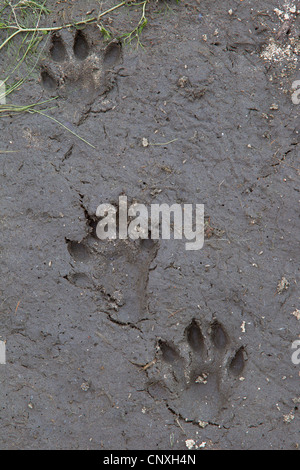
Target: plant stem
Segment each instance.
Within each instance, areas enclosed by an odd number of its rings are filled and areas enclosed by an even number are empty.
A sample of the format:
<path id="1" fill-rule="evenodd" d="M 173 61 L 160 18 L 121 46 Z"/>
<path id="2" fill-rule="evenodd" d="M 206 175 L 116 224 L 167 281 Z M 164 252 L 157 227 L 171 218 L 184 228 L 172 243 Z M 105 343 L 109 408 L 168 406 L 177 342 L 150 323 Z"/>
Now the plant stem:
<path id="1" fill-rule="evenodd" d="M 28 112 L 31 113 L 37 113 L 46 117 L 50 119 L 62 127 L 80 140 L 82 141 L 94 149 L 97 148 L 89 142 L 83 138 L 81 137 L 69 128 L 56 119 L 42 112 L 35 109 L 29 109 Z"/>

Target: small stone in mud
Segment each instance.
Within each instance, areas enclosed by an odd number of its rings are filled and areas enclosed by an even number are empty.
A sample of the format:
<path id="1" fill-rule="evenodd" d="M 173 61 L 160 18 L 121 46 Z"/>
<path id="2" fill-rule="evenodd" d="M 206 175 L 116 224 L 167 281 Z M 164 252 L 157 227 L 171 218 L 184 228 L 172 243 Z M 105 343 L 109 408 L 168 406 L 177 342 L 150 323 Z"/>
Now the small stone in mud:
<path id="1" fill-rule="evenodd" d="M 295 417 L 292 411 L 287 415 L 284 415 L 283 418 L 284 422 L 287 424 L 291 423 L 294 419 Z"/>
<path id="2" fill-rule="evenodd" d="M 280 294 L 285 290 L 287 290 L 289 287 L 289 282 L 284 276 L 279 282 L 277 288 L 277 293 Z"/>
<path id="3" fill-rule="evenodd" d="M 207 382 L 208 374 L 204 373 L 200 375 L 199 375 L 197 379 L 196 378 L 195 383 L 207 384 Z"/>
<path id="4" fill-rule="evenodd" d="M 292 315 L 296 317 L 297 320 L 300 320 L 300 310 L 298 309 L 296 309 L 293 313 L 292 311 Z"/>
<path id="5" fill-rule="evenodd" d="M 199 421 L 198 423 L 199 427 L 203 429 L 207 427 L 209 423 L 204 421 Z"/>
<path id="6" fill-rule="evenodd" d="M 81 389 L 85 392 L 87 392 L 89 390 L 90 386 L 88 382 L 85 382 L 81 384 Z"/>
<path id="7" fill-rule="evenodd" d="M 193 448 L 195 445 L 195 441 L 192 439 L 187 439 L 185 442 L 187 447 L 189 450 L 193 449 Z"/>
<path id="8" fill-rule="evenodd" d="M 189 80 L 188 77 L 184 76 L 180 78 L 179 79 L 177 83 L 178 86 L 182 88 L 184 88 L 189 84 Z"/>

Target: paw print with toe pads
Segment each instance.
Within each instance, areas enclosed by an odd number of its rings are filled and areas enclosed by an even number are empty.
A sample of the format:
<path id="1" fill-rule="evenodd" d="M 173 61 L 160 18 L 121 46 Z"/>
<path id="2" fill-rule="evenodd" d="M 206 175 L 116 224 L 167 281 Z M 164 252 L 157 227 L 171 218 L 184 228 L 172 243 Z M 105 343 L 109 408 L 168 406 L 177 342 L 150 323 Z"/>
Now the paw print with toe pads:
<path id="1" fill-rule="evenodd" d="M 77 30 L 76 32 L 66 31 L 56 32 L 51 35 L 47 58 L 41 65 L 40 83 L 47 94 L 53 95 L 57 95 L 65 100 L 68 104 L 72 104 L 74 108 L 80 110 L 86 105 L 90 105 L 95 101 L 96 97 L 104 94 L 109 91 L 113 87 L 115 76 L 112 69 L 122 61 L 122 51 L 120 43 L 115 40 L 104 46 L 103 40 L 99 37 L 95 40 L 87 35 L 86 30 Z"/>
<path id="2" fill-rule="evenodd" d="M 168 408 L 187 421 L 215 424 L 223 411 L 231 406 L 230 398 L 245 369 L 246 359 L 246 352 L 244 347 L 235 347 L 224 327 L 218 321 L 214 321 L 204 330 L 197 319 L 193 319 L 184 332 L 180 348 L 161 338 L 157 346 L 157 360 L 148 390 L 150 394 L 156 398 L 165 400 Z"/>

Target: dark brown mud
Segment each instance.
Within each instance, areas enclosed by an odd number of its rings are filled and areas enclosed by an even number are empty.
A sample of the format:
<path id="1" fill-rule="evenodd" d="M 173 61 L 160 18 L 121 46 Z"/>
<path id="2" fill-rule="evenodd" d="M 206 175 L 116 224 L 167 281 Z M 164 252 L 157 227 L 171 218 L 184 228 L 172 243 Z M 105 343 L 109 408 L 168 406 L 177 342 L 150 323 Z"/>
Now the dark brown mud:
<path id="1" fill-rule="evenodd" d="M 0 258 L 1 268 L 0 339 L 6 340 L 7 364 L 0 366 L 1 386 L 1 449 L 188 449 L 296 449 L 299 445 L 299 366 L 292 364 L 292 344 L 299 336 L 299 203 L 300 199 L 299 106 L 292 102 L 292 84 L 299 79 L 299 16 L 294 11 L 295 2 L 274 1 L 201 0 L 148 5 L 148 25 L 140 36 L 144 47 L 121 46 L 117 40 L 107 45 L 95 24 L 80 31 L 63 31 L 49 38 L 37 73 L 14 99 L 23 103 L 58 96 L 57 107 L 48 113 L 93 145 L 95 149 L 44 116 L 29 114 L 0 119 L 0 150 L 17 152 L 0 154 L 1 220 Z M 103 203 L 117 203 L 120 194 L 127 195 L 130 202 L 205 204 L 206 236 L 204 248 L 198 252 L 186 251 L 184 241 L 101 241 L 95 236 L 96 208 Z M 79 18 L 100 3 L 77 1 L 52 4 L 56 18 Z M 107 25 L 118 30 L 128 25 L 129 10 L 119 11 Z M 290 15 L 290 24 L 286 28 L 284 14 Z M 5 54 L 1 52 L 1 64 L 5 67 Z"/>

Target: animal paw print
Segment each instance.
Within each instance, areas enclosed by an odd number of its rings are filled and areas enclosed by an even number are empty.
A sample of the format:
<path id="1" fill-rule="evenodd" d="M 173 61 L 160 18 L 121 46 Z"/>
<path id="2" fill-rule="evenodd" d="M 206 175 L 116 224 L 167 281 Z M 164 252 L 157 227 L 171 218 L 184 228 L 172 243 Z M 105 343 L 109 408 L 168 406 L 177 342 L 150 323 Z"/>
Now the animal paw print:
<path id="1" fill-rule="evenodd" d="M 184 333 L 183 346 L 180 350 L 172 344 L 164 340 L 160 339 L 158 343 L 158 360 L 156 364 L 160 373 L 163 377 L 163 381 L 153 381 L 149 387 L 149 392 L 158 398 L 166 400 L 168 408 L 186 420 L 199 423 L 215 423 L 223 410 L 230 407 L 230 397 L 237 381 L 241 378 L 245 366 L 246 354 L 244 347 L 235 348 L 223 326 L 218 321 L 214 321 L 208 328 L 207 335 L 204 335 L 198 321 L 194 318 Z"/>
<path id="2" fill-rule="evenodd" d="M 96 224 L 90 215 L 86 212 L 87 221 L 90 229 L 89 235 L 83 240 L 79 242 L 66 239 L 67 249 L 72 260 L 73 271 L 64 277 L 72 284 L 82 290 L 82 286 L 95 292 L 95 301 L 100 308 L 107 313 L 108 317 L 116 323 L 123 325 L 135 325 L 148 316 L 148 282 L 150 267 L 157 254 L 159 246 L 157 242 L 149 238 L 141 240 L 115 240 L 101 243 L 96 235 Z"/>
<path id="3" fill-rule="evenodd" d="M 86 33 L 78 29 L 74 35 L 69 31 L 64 31 L 51 35 L 51 41 L 47 60 L 41 65 L 41 84 L 46 92 L 53 95 L 56 94 L 70 102 L 75 106 L 79 106 L 93 103 L 95 97 L 103 94 L 113 87 L 113 67 L 121 61 L 121 46 L 119 42 L 113 41 L 105 47 L 100 43 L 99 39 L 93 42 L 93 39 L 89 39 Z"/>

